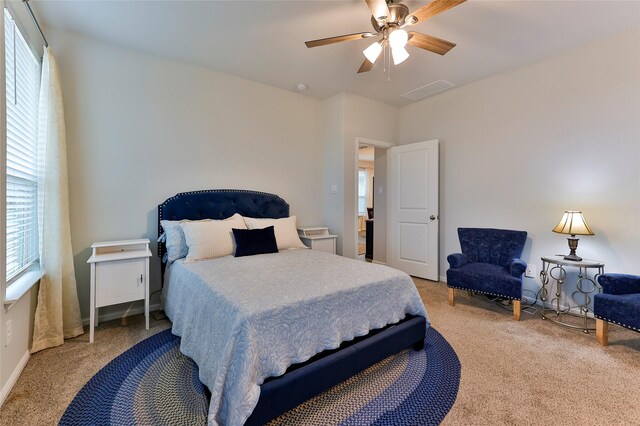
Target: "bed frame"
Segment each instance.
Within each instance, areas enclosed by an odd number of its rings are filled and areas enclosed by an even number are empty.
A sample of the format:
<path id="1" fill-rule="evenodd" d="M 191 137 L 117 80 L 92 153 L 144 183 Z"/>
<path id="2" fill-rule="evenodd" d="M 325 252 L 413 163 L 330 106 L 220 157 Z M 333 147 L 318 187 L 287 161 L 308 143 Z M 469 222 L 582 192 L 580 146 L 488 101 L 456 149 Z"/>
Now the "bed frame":
<path id="1" fill-rule="evenodd" d="M 344 343 L 337 349 L 325 351 L 302 363 L 292 365 L 282 376 L 269 378 L 261 385 L 260 397 L 255 409 L 245 425 L 261 425 L 378 362 L 409 347 L 419 350 L 423 350 L 426 327 L 426 319 L 422 316 L 408 316 L 398 323 L 376 330 L 372 330 L 369 334 Z M 244 216 L 262 218 L 283 218 L 289 216 L 289 205 L 281 198 L 274 194 L 245 190 L 235 190 L 216 189 L 180 193 L 168 199 L 158 206 L 158 236 L 163 234 L 160 220 L 175 220 L 224 219 L 238 213 Z M 162 259 L 166 251 L 165 243 L 158 243 L 158 256 Z M 162 277 L 164 278 L 165 265 L 161 262 Z"/>

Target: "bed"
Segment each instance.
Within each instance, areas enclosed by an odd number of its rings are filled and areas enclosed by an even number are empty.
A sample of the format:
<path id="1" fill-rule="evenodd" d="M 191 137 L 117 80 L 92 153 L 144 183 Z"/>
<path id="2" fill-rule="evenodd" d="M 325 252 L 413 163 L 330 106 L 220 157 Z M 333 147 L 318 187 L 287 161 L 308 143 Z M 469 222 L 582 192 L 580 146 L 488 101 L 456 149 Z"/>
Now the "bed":
<path id="1" fill-rule="evenodd" d="M 189 263 L 179 259 L 167 267 L 162 263 L 165 311 L 173 323 L 172 332 L 181 337 L 181 351 L 198 363 L 200 379 L 212 393 L 208 424 L 263 424 L 310 398 L 381 360 L 406 348 L 422 349 L 428 320 L 425 309 L 410 278 L 397 270 L 305 249 L 237 258 L 231 256 Z M 289 216 L 289 205 L 277 195 L 245 190 L 204 190 L 177 194 L 158 206 L 158 234 L 162 236 L 161 220 L 225 219 L 236 213 L 246 217 L 263 218 L 285 218 Z M 159 242 L 158 254 L 162 259 L 167 249 Z"/>

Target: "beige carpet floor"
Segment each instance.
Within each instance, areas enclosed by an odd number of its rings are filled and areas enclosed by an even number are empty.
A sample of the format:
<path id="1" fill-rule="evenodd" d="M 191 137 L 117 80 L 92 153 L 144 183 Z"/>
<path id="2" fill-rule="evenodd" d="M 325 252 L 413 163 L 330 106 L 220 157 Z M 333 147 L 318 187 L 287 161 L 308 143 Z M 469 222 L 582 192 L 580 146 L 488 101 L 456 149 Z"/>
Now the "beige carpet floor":
<path id="1" fill-rule="evenodd" d="M 578 425 L 640 425 L 640 334 L 614 325 L 610 329 L 610 346 L 603 348 L 598 345 L 593 334 L 587 335 L 543 321 L 538 314 L 532 315 L 523 312 L 521 322 L 514 322 L 509 312 L 479 296 L 472 297 L 458 291 L 456 307 L 447 306 L 447 285 L 416 279 L 416 284 L 426 305 L 433 325 L 450 343 L 456 351 L 462 364 L 462 377 L 457 401 L 443 423 L 447 425 L 573 424 Z M 0 425 L 51 425 L 57 423 L 67 406 L 84 383 L 113 358 L 139 341 L 168 327 L 167 320 L 152 321 L 150 330 L 144 330 L 142 316 L 135 316 L 122 321 L 107 322 L 98 327 L 94 344 L 88 344 L 88 334 L 71 340 L 62 346 L 33 355 L 0 412 Z"/>

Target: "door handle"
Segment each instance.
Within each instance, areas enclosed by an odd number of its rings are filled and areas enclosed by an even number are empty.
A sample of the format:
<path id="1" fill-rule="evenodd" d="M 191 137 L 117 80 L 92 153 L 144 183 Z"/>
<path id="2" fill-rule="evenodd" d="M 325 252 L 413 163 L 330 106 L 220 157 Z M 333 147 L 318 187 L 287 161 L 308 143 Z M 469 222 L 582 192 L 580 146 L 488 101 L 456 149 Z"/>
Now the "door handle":
<path id="1" fill-rule="evenodd" d="M 435 221 L 437 217 L 435 215 L 431 215 L 429 219 L 433 221 L 434 219 Z"/>

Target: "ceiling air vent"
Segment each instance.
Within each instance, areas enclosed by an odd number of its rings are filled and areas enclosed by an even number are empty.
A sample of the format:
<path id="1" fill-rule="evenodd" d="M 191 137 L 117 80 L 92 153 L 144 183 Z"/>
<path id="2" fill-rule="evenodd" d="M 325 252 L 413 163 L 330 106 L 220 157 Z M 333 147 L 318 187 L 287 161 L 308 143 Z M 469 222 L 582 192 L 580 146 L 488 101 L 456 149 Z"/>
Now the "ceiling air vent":
<path id="1" fill-rule="evenodd" d="M 455 86 L 456 85 L 445 80 L 439 80 L 426 85 L 402 94 L 401 97 L 414 101 L 416 101 L 435 94 L 443 91 Z"/>

